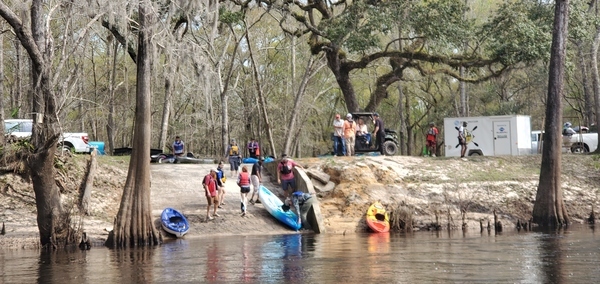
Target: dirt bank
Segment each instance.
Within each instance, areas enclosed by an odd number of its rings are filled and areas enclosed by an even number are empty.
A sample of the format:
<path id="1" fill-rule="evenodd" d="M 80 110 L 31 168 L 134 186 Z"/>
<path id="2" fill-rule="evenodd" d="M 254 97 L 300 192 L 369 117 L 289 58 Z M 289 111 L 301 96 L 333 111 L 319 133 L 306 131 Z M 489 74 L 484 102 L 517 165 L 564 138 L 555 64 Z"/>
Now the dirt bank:
<path id="1" fill-rule="evenodd" d="M 506 157 L 476 157 L 467 159 L 407 157 L 396 156 L 392 157 L 342 157 L 297 159 L 305 168 L 318 170 L 328 173 L 337 186 L 331 191 L 319 194 L 322 213 L 328 233 L 354 232 L 364 230 L 363 216 L 369 204 L 378 199 L 391 208 L 404 204 L 412 210 L 416 227 L 423 228 L 437 220 L 442 225 L 450 224 L 454 229 L 462 226 L 463 210 L 468 229 L 479 229 L 479 220 L 493 220 L 492 213 L 495 209 L 506 228 L 513 227 L 517 220 L 526 220 L 530 218 L 538 183 L 540 156 Z M 160 213 L 164 207 L 175 207 L 184 212 L 191 222 L 191 231 L 185 238 L 221 235 L 294 233 L 278 223 L 259 205 L 249 206 L 249 217 L 240 217 L 239 190 L 230 176 L 226 186 L 226 205 L 218 212 L 221 216 L 212 221 L 205 222 L 206 204 L 201 185 L 201 179 L 213 165 L 171 164 L 154 164 L 152 168 L 152 206 L 157 225 Z M 18 176 L 8 174 L 0 177 L 0 221 L 6 224 L 6 236 L 0 236 L 0 248 L 31 248 L 37 245 L 37 233 L 35 207 L 31 185 Z M 119 205 L 120 196 L 127 173 L 128 157 L 99 157 L 99 172 L 94 183 L 95 189 L 92 195 L 92 208 L 90 216 L 74 216 L 74 220 L 99 244 L 106 239 Z M 593 206 L 598 211 L 598 190 L 600 182 L 598 157 L 587 155 L 564 155 L 563 160 L 563 173 L 562 180 L 565 199 L 572 222 L 581 223 L 587 218 Z M 90 156 L 78 156 L 66 165 L 67 173 L 63 176 L 65 187 L 63 197 L 68 201 L 76 196 L 85 161 Z M 277 189 L 271 178 L 265 178 L 267 188 Z"/>

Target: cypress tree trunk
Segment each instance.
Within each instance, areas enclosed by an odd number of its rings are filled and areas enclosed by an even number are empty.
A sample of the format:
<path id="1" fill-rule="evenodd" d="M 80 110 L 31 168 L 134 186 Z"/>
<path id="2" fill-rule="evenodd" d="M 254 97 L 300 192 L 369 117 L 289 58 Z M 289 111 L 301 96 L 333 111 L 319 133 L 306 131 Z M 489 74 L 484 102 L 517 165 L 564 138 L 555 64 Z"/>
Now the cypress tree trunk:
<path id="1" fill-rule="evenodd" d="M 568 0 L 557 0 L 555 6 L 555 14 L 549 71 L 549 77 L 545 127 L 545 139 L 543 148 L 540 178 L 536 198 L 533 211 L 533 222 L 543 227 L 553 227 L 568 224 L 568 216 L 566 208 L 563 201 L 561 183 L 561 147 L 562 103 L 564 80 L 568 18 Z"/>
<path id="2" fill-rule="evenodd" d="M 149 161 L 151 137 L 151 75 L 152 45 L 151 41 L 153 20 L 151 2 L 147 0 L 139 0 L 140 31 L 138 36 L 137 69 L 136 108 L 133 147 L 128 174 L 124 189 L 119 211 L 115 221 L 114 229 L 107 241 L 107 245 L 119 247 L 151 245 L 159 244 L 159 234 L 153 224 L 150 196 L 150 165 Z"/>

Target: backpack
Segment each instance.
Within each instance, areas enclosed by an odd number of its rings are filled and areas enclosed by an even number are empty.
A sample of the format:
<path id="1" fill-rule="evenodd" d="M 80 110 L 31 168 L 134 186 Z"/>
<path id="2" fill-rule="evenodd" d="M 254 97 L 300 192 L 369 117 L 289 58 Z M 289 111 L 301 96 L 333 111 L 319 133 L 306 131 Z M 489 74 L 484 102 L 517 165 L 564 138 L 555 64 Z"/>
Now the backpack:
<path id="1" fill-rule="evenodd" d="M 233 145 L 235 146 L 231 146 L 229 154 L 231 156 L 237 156 L 239 152 L 238 153 L 239 149 L 237 145 Z"/>
<path id="2" fill-rule="evenodd" d="M 282 174 L 286 175 L 291 173 L 292 171 L 288 166 L 286 162 L 285 165 L 282 161 L 281 165 L 282 165 L 280 172 Z"/>

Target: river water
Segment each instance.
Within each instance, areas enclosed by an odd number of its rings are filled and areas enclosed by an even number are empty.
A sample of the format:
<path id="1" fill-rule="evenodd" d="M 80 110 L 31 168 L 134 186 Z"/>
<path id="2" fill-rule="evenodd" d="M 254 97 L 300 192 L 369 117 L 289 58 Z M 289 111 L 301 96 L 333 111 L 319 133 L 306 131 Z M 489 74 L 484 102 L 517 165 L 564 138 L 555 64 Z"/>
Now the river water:
<path id="1" fill-rule="evenodd" d="M 184 282 L 271 283 L 373 283 L 378 282 L 393 283 L 600 283 L 600 236 L 592 227 L 580 226 L 556 232 L 504 232 L 499 234 L 455 231 L 419 232 L 411 234 L 372 234 L 320 235 L 304 234 L 257 236 L 238 236 L 180 239 L 167 242 L 155 248 L 118 250 L 97 246 L 86 252 L 75 249 L 48 253 L 35 250 L 0 250 L 0 283 L 180 283 Z"/>

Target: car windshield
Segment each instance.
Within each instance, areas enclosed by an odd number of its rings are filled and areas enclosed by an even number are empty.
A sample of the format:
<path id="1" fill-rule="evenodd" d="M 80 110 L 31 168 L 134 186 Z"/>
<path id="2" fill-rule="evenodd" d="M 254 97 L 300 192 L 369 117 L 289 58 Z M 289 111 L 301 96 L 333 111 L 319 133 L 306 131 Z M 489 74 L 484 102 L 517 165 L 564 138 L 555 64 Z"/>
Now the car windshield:
<path id="1" fill-rule="evenodd" d="M 29 133 L 32 132 L 32 122 L 30 121 L 5 121 L 5 132 L 8 133 L 21 132 L 25 132 Z"/>

